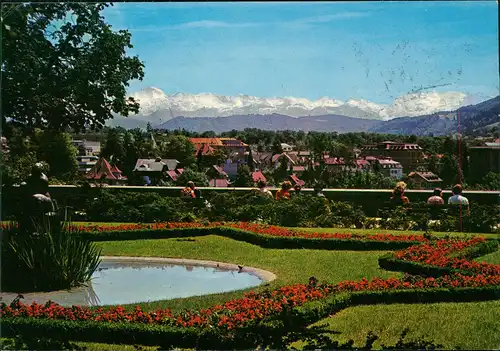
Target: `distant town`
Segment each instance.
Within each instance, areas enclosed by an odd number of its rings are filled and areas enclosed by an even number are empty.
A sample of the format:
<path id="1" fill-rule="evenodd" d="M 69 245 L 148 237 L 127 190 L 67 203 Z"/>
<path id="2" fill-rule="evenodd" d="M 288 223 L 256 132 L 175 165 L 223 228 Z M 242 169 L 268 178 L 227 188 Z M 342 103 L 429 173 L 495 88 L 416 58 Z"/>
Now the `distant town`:
<path id="1" fill-rule="evenodd" d="M 261 180 L 269 186 L 278 186 L 285 180 L 302 187 L 312 187 L 319 181 L 327 188 L 391 188 L 396 181 L 405 180 L 411 189 L 430 189 L 438 187 L 449 187 L 459 181 L 472 189 L 483 190 L 498 190 L 500 167 L 500 139 L 493 137 L 464 138 L 460 140 L 450 137 L 406 137 L 361 133 L 336 134 L 332 133 L 275 132 L 256 130 L 233 132 L 236 136 L 201 135 L 180 131 L 175 132 L 128 130 L 117 128 L 108 128 L 99 134 L 73 135 L 66 151 L 57 150 L 75 161 L 60 162 L 57 168 L 49 171 L 52 184 L 72 184 L 80 181 L 113 185 L 156 186 L 184 186 L 187 181 L 194 181 L 198 185 L 218 188 L 237 187 L 253 187 Z M 2 137 L 2 149 L 6 156 L 19 149 L 19 145 L 8 146 L 17 140 L 8 140 Z M 24 156 L 12 154 L 14 163 Z M 13 172 L 12 182 L 20 181 Z M 65 163 L 69 169 L 60 169 Z"/>

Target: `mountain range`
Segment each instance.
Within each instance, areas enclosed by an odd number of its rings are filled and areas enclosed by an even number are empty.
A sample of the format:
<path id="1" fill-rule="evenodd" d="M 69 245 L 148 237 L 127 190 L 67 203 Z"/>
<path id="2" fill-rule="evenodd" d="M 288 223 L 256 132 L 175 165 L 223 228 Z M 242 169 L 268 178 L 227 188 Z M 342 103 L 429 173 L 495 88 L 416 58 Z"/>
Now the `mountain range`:
<path id="1" fill-rule="evenodd" d="M 442 112 L 416 117 L 408 117 L 398 118 L 378 124 L 370 128 L 369 132 L 407 135 L 412 134 L 420 136 L 457 134 L 459 130 L 463 134 L 471 134 L 480 135 L 487 127 L 500 126 L 500 96 L 493 98 L 478 104 L 465 106 L 450 112 Z"/>
<path id="2" fill-rule="evenodd" d="M 456 112 L 461 113 L 463 123 L 478 128 L 497 122 L 498 114 L 491 116 L 490 111 L 499 105 L 498 97 L 479 103 L 485 97 L 468 95 L 458 92 L 423 92 L 404 95 L 394 100 L 392 104 L 379 104 L 363 100 L 352 100 L 344 101 L 327 98 L 312 100 L 291 97 L 277 98 L 262 98 L 245 95 L 232 96 L 224 96 L 213 94 L 187 94 L 179 93 L 167 96 L 161 89 L 150 87 L 132 95 L 140 102 L 140 114 L 129 117 L 116 116 L 108 125 L 129 128 L 145 128 L 148 123 L 159 129 L 185 129 L 198 132 L 211 130 L 218 133 L 234 129 L 255 128 L 273 130 L 336 131 L 341 133 L 360 131 L 386 132 L 399 134 L 434 135 L 448 134 L 457 130 Z M 476 123 L 478 118 L 483 122 Z"/>

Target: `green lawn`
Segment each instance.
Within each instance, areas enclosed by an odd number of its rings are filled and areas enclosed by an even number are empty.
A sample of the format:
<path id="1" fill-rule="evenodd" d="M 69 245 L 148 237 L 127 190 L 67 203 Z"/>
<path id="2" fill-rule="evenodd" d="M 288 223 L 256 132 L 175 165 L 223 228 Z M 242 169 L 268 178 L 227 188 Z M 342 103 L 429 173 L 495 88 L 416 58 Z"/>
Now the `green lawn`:
<path id="1" fill-rule="evenodd" d="M 365 343 L 367 332 L 372 331 L 381 339 L 376 341 L 374 347 L 380 348 L 380 344 L 392 345 L 396 343 L 403 328 L 411 328 L 406 339 L 413 339 L 423 336 L 449 349 L 492 349 L 500 347 L 500 300 L 486 302 L 466 303 L 403 304 L 359 306 L 345 309 L 333 316 L 322 320 L 313 325 L 326 325 L 325 329 L 334 332 L 330 335 L 334 340 L 345 341 L 351 339 L 355 341 L 355 346 L 362 347 Z M 293 345 L 297 347 L 303 344 L 299 342 Z"/>
<path id="2" fill-rule="evenodd" d="M 500 250 L 494 252 L 481 257 L 475 259 L 475 261 L 480 262 L 484 262 L 492 264 L 500 264 Z"/>
<path id="3" fill-rule="evenodd" d="M 333 283 L 345 280 L 358 280 L 362 278 L 400 276 L 400 273 L 384 271 L 378 267 L 378 257 L 385 253 L 384 251 L 336 251 L 314 250 L 266 249 L 250 244 L 219 236 L 209 235 L 207 236 L 190 238 L 190 242 L 185 239 L 167 239 L 101 242 L 97 244 L 103 249 L 103 255 L 116 256 L 146 256 L 211 260 L 230 263 L 259 268 L 273 272 L 277 276 L 276 280 L 270 283 L 271 288 L 278 286 L 299 283 L 306 283 L 310 277 L 314 276 L 320 280 Z M 242 296 L 243 291 L 237 292 L 149 303 L 142 305 L 146 308 L 167 307 L 178 310 L 185 308 L 199 308 L 237 297 Z"/>
<path id="4" fill-rule="evenodd" d="M 276 273 L 277 279 L 269 284 L 269 288 L 308 281 L 309 277 L 314 276 L 322 281 L 333 283 L 344 280 L 358 280 L 362 278 L 400 276 L 400 273 L 384 271 L 378 267 L 378 257 L 386 253 L 382 251 L 335 251 L 296 249 L 265 249 L 251 244 L 213 235 L 192 238 L 124 241 L 101 242 L 97 243 L 103 250 L 103 255 L 116 256 L 147 256 L 212 260 L 256 267 Z M 384 344 L 394 344 L 403 328 L 410 327 L 410 338 L 424 335 L 449 349 L 453 349 L 457 346 L 467 349 L 491 349 L 500 347 L 500 300 L 474 303 L 401 304 L 361 306 L 348 308 L 318 323 L 327 325 L 332 334 L 335 339 L 342 341 L 354 339 L 358 346 L 362 346 L 369 331 L 375 332 Z M 244 291 L 140 304 L 144 309 L 163 308 L 171 308 L 177 311 L 184 309 L 197 309 L 241 297 Z M 371 230 L 303 228 L 304 230 L 337 232 L 409 234 L 410 232 Z M 133 350 L 131 346 L 84 343 L 78 343 L 90 350 Z M 500 251 L 475 259 L 479 261 L 500 264 Z M 375 346 L 381 346 L 378 341 Z"/>
<path id="5" fill-rule="evenodd" d="M 341 233 L 350 233 L 364 235 L 375 234 L 379 234 L 408 235 L 422 235 L 426 232 L 420 231 L 403 231 L 399 230 L 377 229 L 361 229 L 339 228 L 296 228 L 304 231 L 313 232 Z M 476 236 L 480 235 L 485 236 L 489 238 L 500 238 L 500 234 L 494 233 L 469 233 L 447 232 L 429 232 L 433 235 L 440 237 L 446 236 L 446 235 L 462 237 L 469 236 Z"/>

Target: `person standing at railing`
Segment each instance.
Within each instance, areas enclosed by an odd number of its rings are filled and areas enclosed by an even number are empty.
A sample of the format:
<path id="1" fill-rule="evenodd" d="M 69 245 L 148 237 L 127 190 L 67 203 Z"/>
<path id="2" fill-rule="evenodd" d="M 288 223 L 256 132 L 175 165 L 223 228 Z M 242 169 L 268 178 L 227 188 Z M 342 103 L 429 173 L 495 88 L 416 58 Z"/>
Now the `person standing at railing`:
<path id="1" fill-rule="evenodd" d="M 257 192 L 260 194 L 273 198 L 273 196 L 272 192 L 268 189 L 267 190 L 267 185 L 266 181 L 265 181 L 261 179 L 261 180 L 258 181 L 257 185 L 258 187 Z"/>
<path id="2" fill-rule="evenodd" d="M 409 199 L 405 196 L 404 195 L 406 188 L 406 183 L 401 181 L 397 183 L 393 191 L 393 195 L 390 199 L 391 206 L 392 205 L 397 206 L 406 205 L 410 203 Z"/>
<path id="3" fill-rule="evenodd" d="M 291 183 L 288 181 L 284 181 L 282 184 L 281 189 L 277 191 L 276 196 L 276 200 L 286 199 L 290 199 L 290 190 L 292 187 Z"/>
<path id="4" fill-rule="evenodd" d="M 456 184 L 452 189 L 453 196 L 451 196 L 448 200 L 448 205 L 456 205 L 460 207 L 460 213 L 462 213 L 462 208 L 466 209 L 465 210 L 465 212 L 468 216 L 470 214 L 469 201 L 467 198 L 462 195 L 463 188 L 460 184 Z"/>
<path id="5" fill-rule="evenodd" d="M 463 188 L 460 184 L 456 184 L 452 189 L 453 196 L 451 196 L 448 200 L 448 204 L 451 205 L 460 205 L 468 207 L 469 206 L 469 202 L 467 198 L 463 196 L 462 195 Z"/>
<path id="6" fill-rule="evenodd" d="M 188 185 L 181 191 L 181 195 L 182 195 L 189 198 L 196 198 L 196 192 L 199 190 L 195 188 L 194 182 L 190 181 L 186 184 Z"/>
<path id="7" fill-rule="evenodd" d="M 444 205 L 444 201 L 442 197 L 443 195 L 443 193 L 441 189 L 440 188 L 436 188 L 435 190 L 434 188 L 433 194 L 427 201 L 428 204 L 431 205 Z"/>

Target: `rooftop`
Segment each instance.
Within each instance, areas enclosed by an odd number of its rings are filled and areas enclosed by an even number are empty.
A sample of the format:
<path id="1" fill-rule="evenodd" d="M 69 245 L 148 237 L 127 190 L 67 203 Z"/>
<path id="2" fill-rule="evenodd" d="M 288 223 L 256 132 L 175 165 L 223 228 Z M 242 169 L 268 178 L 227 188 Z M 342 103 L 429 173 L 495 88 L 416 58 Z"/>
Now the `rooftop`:
<path id="1" fill-rule="evenodd" d="M 227 179 L 213 179 L 209 181 L 209 186 L 212 187 L 228 187 L 230 183 L 229 182 Z"/>
<path id="2" fill-rule="evenodd" d="M 421 178 L 427 182 L 442 182 L 442 179 L 438 177 L 438 176 L 431 172 L 412 172 L 407 176 L 411 178 L 418 177 L 420 177 Z"/>
<path id="3" fill-rule="evenodd" d="M 251 174 L 253 182 L 258 182 L 259 180 L 266 181 L 268 180 L 266 178 L 261 171 L 254 171 L 256 172 L 252 172 L 252 174 Z"/>
<path id="4" fill-rule="evenodd" d="M 163 171 L 164 167 L 166 166 L 168 170 L 175 170 L 180 161 L 173 159 L 164 159 L 159 158 L 155 159 L 138 159 L 134 168 L 134 171 L 149 172 L 159 172 Z"/>

